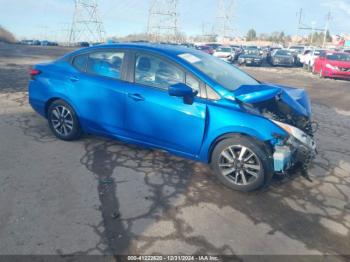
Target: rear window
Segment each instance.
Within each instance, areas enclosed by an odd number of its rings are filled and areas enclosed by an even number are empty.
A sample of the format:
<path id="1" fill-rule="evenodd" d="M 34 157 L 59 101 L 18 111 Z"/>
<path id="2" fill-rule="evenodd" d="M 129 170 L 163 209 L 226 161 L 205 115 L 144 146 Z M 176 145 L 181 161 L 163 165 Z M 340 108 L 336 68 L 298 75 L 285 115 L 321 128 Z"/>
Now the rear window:
<path id="1" fill-rule="evenodd" d="M 277 50 L 276 53 L 276 55 L 278 55 L 291 56 L 292 54 L 292 53 L 285 50 Z"/>

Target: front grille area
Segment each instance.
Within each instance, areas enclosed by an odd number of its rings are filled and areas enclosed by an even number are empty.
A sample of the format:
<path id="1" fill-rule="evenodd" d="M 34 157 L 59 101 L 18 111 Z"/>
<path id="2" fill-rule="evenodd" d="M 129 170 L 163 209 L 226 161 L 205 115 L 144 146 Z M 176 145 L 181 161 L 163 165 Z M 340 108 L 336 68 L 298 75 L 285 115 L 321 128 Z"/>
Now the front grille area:
<path id="1" fill-rule="evenodd" d="M 343 67 L 339 68 L 341 72 L 350 72 L 350 68 L 341 68 Z"/>

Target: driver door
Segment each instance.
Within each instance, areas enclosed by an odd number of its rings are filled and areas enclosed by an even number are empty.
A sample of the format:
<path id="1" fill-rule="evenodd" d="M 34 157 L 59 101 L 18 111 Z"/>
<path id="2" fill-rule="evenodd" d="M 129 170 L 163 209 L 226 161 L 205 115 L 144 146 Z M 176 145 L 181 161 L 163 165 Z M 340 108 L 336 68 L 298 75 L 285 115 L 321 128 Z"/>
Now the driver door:
<path id="1" fill-rule="evenodd" d="M 136 53 L 134 60 L 134 68 L 133 73 L 134 82 L 129 84 L 126 88 L 127 95 L 126 102 L 126 113 L 125 124 L 126 130 L 131 138 L 146 144 L 172 151 L 182 153 L 188 155 L 197 155 L 201 147 L 204 134 L 206 113 L 206 104 L 200 93 L 192 105 L 184 104 L 183 99 L 179 97 L 173 97 L 168 94 L 168 87 L 173 84 L 181 82 L 201 91 L 201 86 L 200 81 L 191 76 L 176 64 L 168 60 L 153 54 L 143 53 Z"/>

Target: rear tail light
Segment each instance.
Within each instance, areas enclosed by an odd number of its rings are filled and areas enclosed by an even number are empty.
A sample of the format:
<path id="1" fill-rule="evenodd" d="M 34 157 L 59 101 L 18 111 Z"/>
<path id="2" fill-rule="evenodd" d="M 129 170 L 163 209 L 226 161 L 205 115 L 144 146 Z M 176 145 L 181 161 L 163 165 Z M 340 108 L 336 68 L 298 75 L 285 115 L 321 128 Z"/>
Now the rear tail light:
<path id="1" fill-rule="evenodd" d="M 30 75 L 31 79 L 34 79 L 34 77 L 42 73 L 40 72 L 42 71 L 35 69 L 31 69 L 30 71 Z"/>

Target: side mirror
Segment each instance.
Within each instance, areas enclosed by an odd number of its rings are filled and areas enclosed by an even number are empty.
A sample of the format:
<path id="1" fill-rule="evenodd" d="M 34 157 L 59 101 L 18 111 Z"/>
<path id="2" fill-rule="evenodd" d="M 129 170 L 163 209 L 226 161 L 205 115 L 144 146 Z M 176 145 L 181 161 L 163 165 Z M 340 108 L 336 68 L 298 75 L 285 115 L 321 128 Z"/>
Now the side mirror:
<path id="1" fill-rule="evenodd" d="M 170 86 L 169 85 L 168 92 L 170 96 L 181 97 L 183 98 L 185 104 L 193 104 L 194 98 L 198 93 L 198 91 L 193 91 L 192 88 L 183 83 L 178 83 Z"/>

